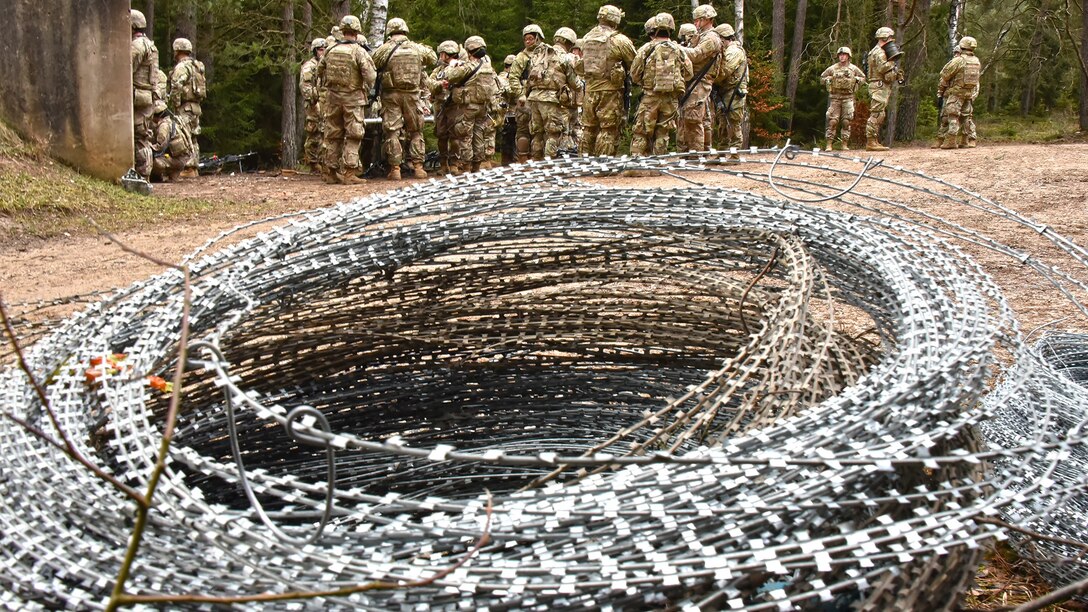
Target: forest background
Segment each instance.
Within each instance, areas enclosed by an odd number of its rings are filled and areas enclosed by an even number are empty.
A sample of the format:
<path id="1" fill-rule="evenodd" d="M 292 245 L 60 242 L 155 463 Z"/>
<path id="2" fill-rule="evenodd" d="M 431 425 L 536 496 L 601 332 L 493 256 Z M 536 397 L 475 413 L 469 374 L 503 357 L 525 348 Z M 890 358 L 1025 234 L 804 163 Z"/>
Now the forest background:
<path id="1" fill-rule="evenodd" d="M 878 26 L 892 26 L 905 53 L 900 62 L 908 78 L 891 101 L 886 140 L 915 141 L 933 137 L 937 126 L 936 87 L 938 75 L 961 35 L 975 36 L 983 68 L 982 87 L 974 109 L 982 139 L 1045 140 L 1088 129 L 1088 17 L 1081 0 L 730 0 L 715 4 L 719 23 L 731 23 L 740 33 L 751 64 L 750 143 L 771 145 L 788 139 L 808 145 L 822 139 L 827 94 L 817 75 L 834 62 L 837 47 L 850 46 L 858 66 L 874 43 L 872 35 Z M 210 93 L 204 106 L 202 150 L 207 155 L 256 151 L 266 163 L 296 166 L 302 139 L 303 111 L 297 83 L 300 65 L 310 56 L 309 41 L 325 35 L 346 14 L 360 15 L 372 44 L 380 44 L 388 17 L 402 16 L 410 26 L 412 39 L 434 46 L 447 39 L 463 42 L 469 35 L 482 35 L 496 64 L 522 48 L 520 29 L 528 23 L 539 23 L 548 39 L 561 26 L 571 27 L 581 36 L 595 25 L 599 4 L 574 0 L 133 0 L 132 7 L 144 11 L 166 73 L 172 66 L 171 42 L 178 36 L 193 40 L 196 57 L 205 63 Z M 639 46 L 646 38 L 641 24 L 656 12 L 671 12 L 678 24 L 691 21 L 692 0 L 613 0 L 626 14 L 621 29 Z M 857 102 L 857 123 L 868 114 L 868 94 L 863 87 Z"/>

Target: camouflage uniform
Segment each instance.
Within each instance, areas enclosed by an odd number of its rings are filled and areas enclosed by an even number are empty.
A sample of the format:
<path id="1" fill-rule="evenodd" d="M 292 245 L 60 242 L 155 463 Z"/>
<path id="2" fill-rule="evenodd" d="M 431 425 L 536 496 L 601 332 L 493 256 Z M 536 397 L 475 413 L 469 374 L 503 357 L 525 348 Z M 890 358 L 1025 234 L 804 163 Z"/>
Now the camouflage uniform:
<path id="1" fill-rule="evenodd" d="M 735 32 L 729 24 L 723 24 L 714 29 L 722 38 L 724 48 L 714 86 L 720 92 L 721 102 L 721 116 L 719 117 L 725 137 L 726 147 L 739 149 L 743 147 L 743 124 L 745 112 L 749 79 L 748 63 L 746 53 L 738 42 L 733 39 Z"/>
<path id="2" fill-rule="evenodd" d="M 870 113 L 866 126 L 867 150 L 886 150 L 887 148 L 879 143 L 879 134 L 885 120 L 887 105 L 891 95 L 893 84 L 903 76 L 893 60 L 889 60 L 882 45 L 878 43 L 868 54 L 868 73 L 867 77 L 871 100 L 870 105 Z M 888 28 L 881 28 L 877 33 L 877 38 L 893 38 L 894 33 Z"/>
<path id="3" fill-rule="evenodd" d="M 569 92 L 565 92 L 561 102 L 566 114 L 566 123 L 564 127 L 564 133 L 560 143 L 560 150 L 577 150 L 579 141 L 574 137 L 579 118 L 579 109 L 584 97 L 582 90 L 584 85 L 579 78 L 580 83 L 583 87 L 579 87 Z M 554 45 L 557 50 L 565 54 L 575 69 L 575 73 L 578 74 L 580 58 L 571 52 L 577 43 L 577 36 L 571 28 L 561 27 L 556 32 L 553 38 Z"/>
<path id="4" fill-rule="evenodd" d="M 693 87 L 690 82 L 691 93 L 680 110 L 681 122 L 678 132 L 678 142 L 684 145 L 677 150 L 699 151 L 707 150 L 707 121 L 710 116 L 710 100 L 716 71 L 714 65 L 710 67 Z M 724 47 L 722 39 L 712 26 L 704 23 L 703 28 L 697 32 L 690 47 L 684 49 L 693 65 L 693 78 L 701 72 L 708 64 L 717 62 Z M 711 20 L 716 14 L 709 5 L 700 5 L 696 10 L 697 19 Z"/>
<path id="5" fill-rule="evenodd" d="M 153 42 L 140 31 L 146 27 L 146 20 L 143 14 L 133 9 L 130 13 L 132 21 L 133 37 L 130 45 L 132 69 L 133 97 L 134 167 L 138 174 L 146 179 L 150 177 L 152 166 L 152 153 L 151 144 L 155 101 L 160 100 L 158 91 L 159 83 L 158 52 Z"/>
<path id="6" fill-rule="evenodd" d="M 389 178 L 400 179 L 400 165 L 405 159 L 401 143 L 402 138 L 409 142 L 407 161 L 411 164 L 416 178 L 426 178 L 423 168 L 425 145 L 423 137 L 423 115 L 419 112 L 420 76 L 425 67 L 433 65 L 438 61 L 433 49 L 407 39 L 408 28 L 402 19 L 394 18 L 389 23 L 390 38 L 374 52 L 374 63 L 381 72 L 381 85 L 383 152 L 390 169 Z"/>
<path id="7" fill-rule="evenodd" d="M 509 69 L 514 59 L 514 55 L 508 55 L 504 61 L 505 69 L 497 75 L 499 86 L 500 106 L 502 110 L 503 123 L 501 135 L 502 143 L 500 147 L 502 165 L 512 164 L 516 158 L 517 122 L 516 124 L 517 98 L 513 96 L 510 84 L 511 80 Z"/>
<path id="8" fill-rule="evenodd" d="M 156 87 L 156 93 L 157 99 L 165 101 L 169 100 L 169 86 L 170 82 L 169 78 L 161 68 L 157 70 L 158 80 Z"/>
<path id="9" fill-rule="evenodd" d="M 345 184 L 353 184 L 361 182 L 356 175 L 360 168 L 359 149 L 365 134 L 365 108 L 370 90 L 373 86 L 376 78 L 376 70 L 370 56 L 361 44 L 350 39 L 350 33 L 357 32 L 361 29 L 357 18 L 349 15 L 342 20 L 341 27 L 348 39 L 335 43 L 326 53 L 318 66 L 318 78 L 328 89 L 326 101 L 324 131 L 326 140 L 325 165 L 327 182 L 338 181 Z"/>
<path id="10" fill-rule="evenodd" d="M 974 54 L 974 49 L 977 44 L 973 37 L 964 37 L 960 43 L 960 55 L 949 61 L 940 72 L 938 87 L 938 96 L 944 96 L 943 116 L 942 121 L 947 121 L 947 130 L 941 148 L 951 149 L 957 148 L 962 128 L 967 141 L 966 147 L 976 147 L 977 139 L 973 119 L 973 101 L 978 94 L 981 69 L 980 61 Z"/>
<path id="11" fill-rule="evenodd" d="M 842 46 L 836 54 L 848 56 L 845 62 L 840 61 L 830 66 L 821 73 L 821 78 L 829 93 L 829 105 L 826 114 L 826 150 L 832 150 L 837 129 L 841 126 L 841 142 L 843 150 L 849 150 L 849 142 L 851 135 L 851 122 L 854 117 L 854 102 L 858 86 L 865 81 L 865 74 L 856 66 L 850 62 L 850 49 Z"/>
<path id="12" fill-rule="evenodd" d="M 202 113 L 201 103 L 206 97 L 205 66 L 188 54 L 177 62 L 172 72 L 170 82 L 170 104 L 179 118 L 185 121 L 192 136 L 193 154 L 186 169 L 195 174 L 200 153 L 197 137 L 201 133 L 200 120 Z M 192 53 L 192 46 L 187 39 L 176 39 L 173 45 L 175 53 L 183 52 Z"/>
<path id="13" fill-rule="evenodd" d="M 686 82 L 692 78 L 693 70 L 691 62 L 679 44 L 665 37 L 655 37 L 652 41 L 642 46 L 636 54 L 631 66 L 632 81 L 642 87 L 643 93 L 637 112 L 631 144 L 631 154 L 635 156 L 649 154 L 660 155 L 667 154 L 671 133 L 676 129 L 678 101 L 683 94 Z M 670 15 L 663 14 L 656 17 L 654 26 L 666 32 L 672 29 L 665 26 L 674 24 Z"/>
<path id="14" fill-rule="evenodd" d="M 457 122 L 453 127 L 453 138 L 451 146 L 459 171 L 477 171 L 487 159 L 487 139 L 489 135 L 494 142 L 490 109 L 496 91 L 495 75 L 490 58 L 486 54 L 486 47 L 481 37 L 473 36 L 466 40 L 464 48 L 470 55 L 467 60 L 449 68 L 446 72 L 449 96 L 461 109 Z M 477 57 L 482 51 L 483 57 Z"/>
<path id="15" fill-rule="evenodd" d="M 451 171 L 451 160 L 456 168 L 456 157 L 451 157 L 450 142 L 453 135 L 453 129 L 459 118 L 458 108 L 453 104 L 443 83 L 446 79 L 446 74 L 450 67 L 449 58 L 456 63 L 461 48 L 455 41 L 445 41 L 438 46 L 440 57 L 437 65 L 430 75 L 428 81 L 431 92 L 431 98 L 439 159 L 439 172 L 444 175 Z"/>
<path id="16" fill-rule="evenodd" d="M 534 42 L 518 53 L 511 68 L 511 75 L 526 75 L 524 84 L 520 78 L 511 79 L 511 88 L 519 98 L 519 104 L 524 97 L 530 113 L 529 123 L 531 153 L 534 159 L 541 160 L 546 156 L 553 157 L 557 155 L 566 120 L 566 114 L 560 103 L 560 95 L 564 88 L 569 92 L 578 87 L 573 65 L 566 55 L 542 41 L 542 34 L 536 34 L 540 27 L 529 25 L 523 31 L 523 39 L 527 33 L 535 35 Z"/>
<path id="17" fill-rule="evenodd" d="M 612 5 L 604 5 L 598 11 L 598 25 L 581 38 L 581 47 L 583 54 L 581 66 L 585 84 L 585 95 L 581 117 L 582 133 L 578 151 L 583 155 L 615 155 L 617 148 L 623 115 L 625 82 L 636 51 L 634 45 L 630 39 L 616 30 L 622 18 L 622 11 Z"/>
<path id="18" fill-rule="evenodd" d="M 160 102 L 156 108 L 161 109 L 156 115 L 156 123 L 153 134 L 152 144 L 153 158 L 152 177 L 168 182 L 175 180 L 181 172 L 188 164 L 190 159 L 194 155 L 192 138 L 185 121 L 175 117 L 166 111 L 166 104 Z"/>
<path id="19" fill-rule="evenodd" d="M 315 170 L 319 170 L 321 159 L 322 123 L 320 100 L 320 92 L 321 88 L 317 78 L 318 68 L 320 62 L 319 51 L 323 52 L 326 44 L 324 39 L 318 38 L 311 43 L 311 49 L 313 56 L 301 66 L 299 85 L 305 109 L 305 132 L 306 136 L 304 149 L 306 162 Z"/>

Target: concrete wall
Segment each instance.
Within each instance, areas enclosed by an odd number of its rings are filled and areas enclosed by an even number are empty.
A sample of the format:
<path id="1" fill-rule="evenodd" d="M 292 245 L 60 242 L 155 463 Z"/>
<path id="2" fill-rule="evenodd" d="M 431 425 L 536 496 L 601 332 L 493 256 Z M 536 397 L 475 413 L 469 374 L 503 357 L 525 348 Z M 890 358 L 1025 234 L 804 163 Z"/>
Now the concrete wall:
<path id="1" fill-rule="evenodd" d="M 26 138 L 44 143 L 53 156 L 88 174 L 109 180 L 117 180 L 133 163 L 132 112 L 129 0 L 0 0 L 0 36 L 4 49 L 0 56 L 0 118 Z"/>

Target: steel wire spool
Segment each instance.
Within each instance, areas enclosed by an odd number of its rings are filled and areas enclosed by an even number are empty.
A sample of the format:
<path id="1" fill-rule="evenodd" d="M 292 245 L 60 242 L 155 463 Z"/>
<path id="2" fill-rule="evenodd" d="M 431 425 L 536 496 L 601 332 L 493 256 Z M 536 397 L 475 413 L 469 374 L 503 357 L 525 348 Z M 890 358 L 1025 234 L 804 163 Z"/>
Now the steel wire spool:
<path id="1" fill-rule="evenodd" d="M 729 607 L 755 609 L 834 607 L 950 609 L 974 572 L 981 545 L 1006 536 L 998 526 L 974 519 L 1030 508 L 1034 516 L 1059 516 L 1085 485 L 1083 471 L 1058 485 L 1047 474 L 1070 471 L 1070 449 L 1083 449 L 1083 416 L 1067 415 L 1073 428 L 1046 430 L 1051 420 L 1021 409 L 1019 440 L 984 449 L 975 428 L 1015 401 L 1031 408 L 1051 391 L 1037 380 L 1053 369 L 1022 347 L 1016 318 L 997 285 L 960 248 L 980 245 L 1032 265 L 1075 301 L 1081 281 L 973 231 L 941 222 L 924 203 L 975 207 L 1009 220 L 1010 211 L 941 181 L 836 155 L 799 159 L 776 150 L 747 153 L 743 164 L 723 166 L 714 158 L 566 159 L 436 181 L 307 213 L 246 241 L 192 258 L 192 347 L 178 432 L 129 591 L 225 596 L 335 588 L 370 581 L 417 582 L 455 564 L 478 542 L 489 517 L 488 542 L 466 564 L 432 584 L 300 602 L 300 606 L 557 608 Z M 133 486 L 145 482 L 158 447 L 167 396 L 150 392 L 141 374 L 166 372 L 176 361 L 183 300 L 182 274 L 170 272 L 132 286 L 66 320 L 27 354 L 63 427 L 101 463 Z M 0 481 L 0 601 L 12 607 L 104 606 L 131 529 L 129 501 L 9 419 L 0 419 L 5 466 Z M 723 174 L 750 188 L 628 187 L 603 178 L 631 168 L 691 181 Z M 23 372 L 7 369 L 0 382 L 4 410 L 48 426 Z M 853 213 L 805 206 L 774 195 L 771 187 L 802 196 L 825 196 L 863 167 L 867 178 L 835 199 Z M 89 384 L 83 373 L 93 356 L 126 353 L 126 370 Z M 1033 226 L 1083 266 L 1078 250 Z M 902 201 L 865 189 L 875 184 L 904 196 Z"/>

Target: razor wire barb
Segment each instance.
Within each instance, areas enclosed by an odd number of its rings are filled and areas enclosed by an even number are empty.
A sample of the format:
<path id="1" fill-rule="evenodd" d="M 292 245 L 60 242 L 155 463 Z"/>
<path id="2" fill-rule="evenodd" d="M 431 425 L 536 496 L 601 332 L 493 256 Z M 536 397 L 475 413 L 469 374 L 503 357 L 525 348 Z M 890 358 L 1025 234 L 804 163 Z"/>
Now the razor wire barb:
<path id="1" fill-rule="evenodd" d="M 740 164 L 725 164 L 718 152 L 645 158 L 560 159 L 433 181 L 295 216 L 241 243 L 208 246 L 185 263 L 191 272 L 191 334 L 221 353 L 174 378 L 186 401 L 165 461 L 138 568 L 126 580 L 129 602 L 159 603 L 173 591 L 244 603 L 301 592 L 345 595 L 304 604 L 322 607 L 645 607 L 779 609 L 817 605 L 949 609 L 965 590 L 983 546 L 1005 538 L 1048 549 L 1058 561 L 1042 569 L 1055 585 L 1076 585 L 1088 572 L 1071 541 L 1085 542 L 1085 391 L 1078 379 L 1086 343 L 1079 338 L 1026 345 L 1014 307 L 969 253 L 1009 257 L 1051 283 L 1073 313 L 1084 313 L 1085 261 L 1081 248 L 1009 208 L 920 173 L 845 156 L 742 150 Z M 80 371 L 94 355 L 122 351 L 139 371 L 179 370 L 184 277 L 172 269 L 67 318 L 27 352 L 28 373 L 55 372 L 42 400 L 15 369 L 0 372 L 3 409 L 24 420 L 39 418 L 46 398 L 70 432 L 102 427 L 101 446 L 84 448 L 123 482 L 140 482 L 157 464 L 148 458 L 171 413 L 167 399 L 122 376 L 89 385 Z M 0 606 L 104 608 L 125 524 L 122 498 L 26 430 L 4 421 L 5 469 L 0 484 Z M 1017 224 L 1038 241 L 1015 248 L 939 215 L 949 205 Z M 681 187 L 616 184 L 613 177 L 627 169 L 681 178 Z M 780 197 L 780 188 L 818 198 L 839 192 L 823 209 Z M 299 418 L 288 407 L 308 406 L 325 418 Z M 365 589 L 368 584 L 417 585 L 412 588 Z M 62 504 L 76 490 L 84 503 Z"/>

